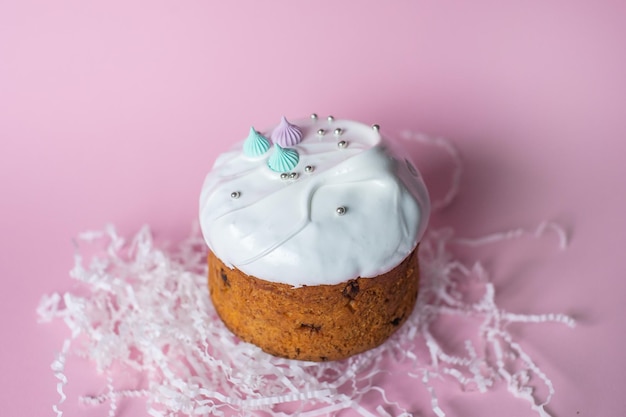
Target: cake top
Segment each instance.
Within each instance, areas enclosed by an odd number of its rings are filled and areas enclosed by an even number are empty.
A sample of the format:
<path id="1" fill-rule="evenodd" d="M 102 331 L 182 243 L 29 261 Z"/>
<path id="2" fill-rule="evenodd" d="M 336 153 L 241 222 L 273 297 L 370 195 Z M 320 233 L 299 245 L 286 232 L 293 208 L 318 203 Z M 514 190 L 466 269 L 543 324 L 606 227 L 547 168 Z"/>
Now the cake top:
<path id="1" fill-rule="evenodd" d="M 422 237 L 430 212 L 427 190 L 417 170 L 409 159 L 381 134 L 377 125 L 371 127 L 354 121 L 312 117 L 292 123 L 284 118 L 275 128 L 265 131 L 258 131 L 252 127 L 247 138 L 231 150 L 219 156 L 204 183 L 200 199 L 200 221 L 203 234 L 209 247 L 225 264 L 262 279 L 294 286 L 336 284 L 359 277 L 373 277 L 391 270 L 409 255 Z"/>

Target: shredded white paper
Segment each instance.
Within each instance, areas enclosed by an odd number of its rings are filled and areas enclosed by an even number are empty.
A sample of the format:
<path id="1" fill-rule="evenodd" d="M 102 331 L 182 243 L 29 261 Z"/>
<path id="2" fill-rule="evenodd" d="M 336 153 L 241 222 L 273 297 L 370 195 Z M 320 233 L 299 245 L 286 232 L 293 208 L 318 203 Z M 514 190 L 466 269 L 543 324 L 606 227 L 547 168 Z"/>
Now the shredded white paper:
<path id="1" fill-rule="evenodd" d="M 496 244 L 500 241 L 527 237 L 541 238 L 549 231 L 555 232 L 563 249 L 567 244 L 567 235 L 558 224 L 545 222 L 534 230 L 519 229 L 475 239 L 457 238 L 451 229 L 429 230 L 420 245 L 421 283 L 416 308 L 406 323 L 383 346 L 342 361 L 319 363 L 286 360 L 268 355 L 255 346 L 240 341 L 223 325 L 210 302 L 207 285 L 206 246 L 196 226 L 189 238 L 172 248 L 154 243 L 150 228 L 144 227 L 128 242 L 111 227 L 80 235 L 71 276 L 84 284 L 82 293 L 69 292 L 44 296 L 38 308 L 40 322 L 63 319 L 71 332 L 52 365 L 60 398 L 52 408 L 58 417 L 63 415 L 62 404 L 66 399 L 64 388 L 68 381 L 64 372 L 66 361 L 74 355 L 90 358 L 106 380 L 103 392 L 82 397 L 83 403 L 95 405 L 108 403 L 108 417 L 115 417 L 119 402 L 125 398 L 144 397 L 149 416 L 199 416 L 262 415 L 314 417 L 350 409 L 362 416 L 411 416 L 415 411 L 393 400 L 393 377 L 380 382 L 393 366 L 415 381 L 414 390 L 423 390 L 430 399 L 430 408 L 437 417 L 447 415 L 438 400 L 434 381 L 451 381 L 462 390 L 484 392 L 503 382 L 513 396 L 525 399 L 538 416 L 549 416 L 546 407 L 555 392 L 551 381 L 507 330 L 509 323 L 538 323 L 555 322 L 574 327 L 574 320 L 562 314 L 515 314 L 504 310 L 495 303 L 495 288 L 482 264 L 478 260 L 470 266 L 455 259 L 453 247 L 460 245 L 471 247 Z M 436 324 L 443 319 L 457 321 L 474 320 L 477 330 L 464 343 L 464 352 L 449 352 L 446 334 Z M 450 203 L 457 191 L 461 170 L 459 156 L 449 142 L 438 139 L 430 142 L 447 150 L 457 164 L 451 190 L 435 207 L 442 207 Z M 81 250 L 86 245 L 97 245 L 105 242 L 105 249 L 85 262 Z M 131 389 L 116 388 L 131 373 L 144 382 Z M 375 408 L 365 407 L 364 398 L 374 394 L 381 400 Z"/>

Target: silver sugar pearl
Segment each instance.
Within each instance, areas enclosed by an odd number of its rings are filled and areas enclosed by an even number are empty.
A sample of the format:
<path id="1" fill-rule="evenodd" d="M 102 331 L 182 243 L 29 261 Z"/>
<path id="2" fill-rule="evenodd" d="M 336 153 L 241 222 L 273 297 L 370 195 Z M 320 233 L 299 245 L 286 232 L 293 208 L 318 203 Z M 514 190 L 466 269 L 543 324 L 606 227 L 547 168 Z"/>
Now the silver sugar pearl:
<path id="1" fill-rule="evenodd" d="M 308 166 L 305 166 L 304 170 L 306 171 L 304 172 L 310 173 L 314 171 L 314 167 L 310 165 L 306 165 Z"/>
<path id="2" fill-rule="evenodd" d="M 377 124 L 373 124 L 372 127 L 373 130 L 378 131 L 380 130 L 380 126 Z"/>
<path id="3" fill-rule="evenodd" d="M 331 122 L 335 119 L 334 118 L 332 115 L 329 115 L 327 118 L 328 121 Z"/>
<path id="4" fill-rule="evenodd" d="M 310 116 L 310 118 L 314 120 L 318 118 L 316 117 L 318 117 L 316 113 L 312 113 Z"/>
<path id="5" fill-rule="evenodd" d="M 346 141 L 342 140 L 337 143 L 337 146 L 341 149 L 346 148 L 348 144 Z"/>
<path id="6" fill-rule="evenodd" d="M 289 174 L 287 173 L 281 173 L 280 178 L 283 180 L 285 180 L 289 178 Z"/>
<path id="7" fill-rule="evenodd" d="M 336 214 L 340 216 L 344 215 L 347 211 L 347 209 L 343 206 L 341 206 L 336 208 Z"/>
<path id="8" fill-rule="evenodd" d="M 323 135 L 325 134 L 325 130 L 323 129 L 319 129 L 317 132 L 318 135 Z"/>
<path id="9" fill-rule="evenodd" d="M 293 172 L 289 174 L 289 178 L 292 179 L 296 179 L 298 176 L 299 175 L 295 172 Z"/>
<path id="10" fill-rule="evenodd" d="M 231 198 L 236 199 L 240 197 L 241 193 L 239 191 L 235 191 L 230 194 Z"/>
<path id="11" fill-rule="evenodd" d="M 334 135 L 337 136 L 341 135 L 343 132 L 341 128 L 338 128 L 334 130 Z"/>

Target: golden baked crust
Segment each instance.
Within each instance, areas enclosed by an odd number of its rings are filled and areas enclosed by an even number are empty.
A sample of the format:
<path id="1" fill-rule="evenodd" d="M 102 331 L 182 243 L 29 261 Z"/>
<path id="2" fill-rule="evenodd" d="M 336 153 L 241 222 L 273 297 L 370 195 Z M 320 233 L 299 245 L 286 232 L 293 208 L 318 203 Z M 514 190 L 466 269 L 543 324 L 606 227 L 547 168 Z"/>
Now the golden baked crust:
<path id="1" fill-rule="evenodd" d="M 336 285 L 305 286 L 297 288 L 284 284 L 269 282 L 246 274 L 237 269 L 230 269 L 210 251 L 208 257 L 210 294 L 217 312 L 229 329 L 243 340 L 254 344 L 271 354 L 292 359 L 315 361 L 339 360 L 381 345 L 408 318 L 414 307 L 418 291 L 419 273 L 416 248 L 404 261 L 391 271 L 373 278 L 358 278 Z"/>

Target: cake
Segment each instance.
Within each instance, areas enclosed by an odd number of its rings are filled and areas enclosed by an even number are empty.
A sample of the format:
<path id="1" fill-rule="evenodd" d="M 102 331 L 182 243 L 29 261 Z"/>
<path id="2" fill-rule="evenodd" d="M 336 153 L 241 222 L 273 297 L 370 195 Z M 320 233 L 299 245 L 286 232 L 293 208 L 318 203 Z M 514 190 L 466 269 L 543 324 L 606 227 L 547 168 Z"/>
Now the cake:
<path id="1" fill-rule="evenodd" d="M 242 340 L 255 344 L 268 353 L 286 358 L 313 361 L 339 360 L 380 345 L 403 324 L 412 312 L 417 296 L 419 281 L 417 250 L 428 220 L 430 209 L 427 191 L 418 171 L 404 152 L 382 135 L 377 125 L 370 126 L 354 121 L 313 116 L 292 122 L 284 118 L 272 129 L 258 131 L 252 126 L 247 138 L 219 157 L 205 180 L 200 197 L 200 225 L 208 247 L 208 281 L 212 302 L 225 325 Z"/>

